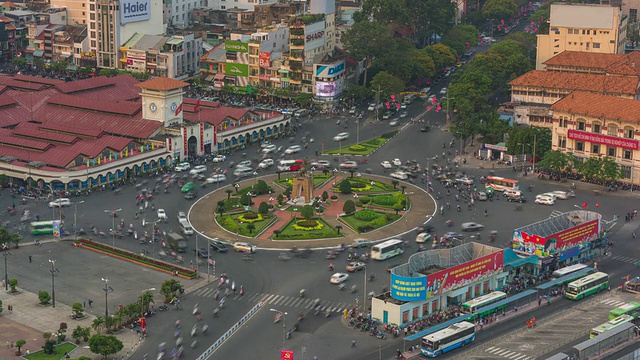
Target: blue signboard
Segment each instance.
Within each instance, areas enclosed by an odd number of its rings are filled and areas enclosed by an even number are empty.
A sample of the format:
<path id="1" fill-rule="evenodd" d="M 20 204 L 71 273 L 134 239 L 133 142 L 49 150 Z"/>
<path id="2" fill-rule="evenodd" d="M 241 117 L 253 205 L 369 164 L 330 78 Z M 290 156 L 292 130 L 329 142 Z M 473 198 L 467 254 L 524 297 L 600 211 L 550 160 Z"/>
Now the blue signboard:
<path id="1" fill-rule="evenodd" d="M 413 277 L 405 277 L 391 273 L 391 283 L 390 287 L 391 291 L 391 296 L 395 299 L 405 301 L 419 301 L 427 299 L 427 276 Z"/>
<path id="2" fill-rule="evenodd" d="M 579 255 L 580 251 L 580 246 L 575 246 L 575 247 L 565 250 L 561 255 L 559 261 L 564 261 L 573 257 L 575 257 Z"/>

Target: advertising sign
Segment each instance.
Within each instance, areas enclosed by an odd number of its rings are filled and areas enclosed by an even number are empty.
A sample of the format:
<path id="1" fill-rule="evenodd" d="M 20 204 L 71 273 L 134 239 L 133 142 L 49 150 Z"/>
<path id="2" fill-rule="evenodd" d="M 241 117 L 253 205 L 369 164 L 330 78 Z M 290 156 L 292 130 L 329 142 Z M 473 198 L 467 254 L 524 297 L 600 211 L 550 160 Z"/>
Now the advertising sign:
<path id="1" fill-rule="evenodd" d="M 335 96 L 341 92 L 340 86 L 341 82 L 341 79 L 337 79 L 333 82 L 324 82 L 316 81 L 316 96 L 325 97 L 330 97 Z"/>
<path id="2" fill-rule="evenodd" d="M 121 18 L 120 23 L 123 25 L 127 23 L 143 21 L 150 19 L 150 14 L 151 10 L 150 5 L 150 0 L 121 0 L 120 4 L 120 8 Z"/>
<path id="3" fill-rule="evenodd" d="M 529 234 L 523 231 L 518 230 L 514 230 L 512 247 L 514 251 L 528 255 L 537 255 L 541 257 L 547 257 L 579 245 L 590 242 L 598 238 L 599 232 L 599 220 L 597 219 L 576 226 L 566 230 L 553 234 L 544 238 L 534 234 Z"/>
<path id="4" fill-rule="evenodd" d="M 391 273 L 391 283 L 390 287 L 391 291 L 391 296 L 395 299 L 403 301 L 416 301 L 425 300 L 427 297 L 427 276 L 415 277 L 405 277 Z"/>
<path id="5" fill-rule="evenodd" d="M 259 79 L 262 80 L 266 81 L 270 81 L 270 79 L 271 79 L 269 75 L 261 75 L 263 74 L 259 75 Z"/>
<path id="6" fill-rule="evenodd" d="M 183 154 L 185 158 L 187 157 L 188 153 L 188 138 L 187 127 L 183 127 Z"/>
<path id="7" fill-rule="evenodd" d="M 636 140 L 598 134 L 575 130 L 568 130 L 568 138 L 575 140 L 601 144 L 609 146 L 621 147 L 626 149 L 637 150 L 639 149 L 639 142 Z"/>
<path id="8" fill-rule="evenodd" d="M 225 41 L 225 49 L 227 52 L 248 53 L 248 43 L 233 41 Z"/>
<path id="9" fill-rule="evenodd" d="M 259 51 L 259 66 L 265 68 L 269 68 L 271 65 L 271 53 L 269 52 L 265 52 L 261 51 L 260 53 Z"/>
<path id="10" fill-rule="evenodd" d="M 225 74 L 228 75 L 233 76 L 248 77 L 248 64 L 243 64 L 231 63 L 227 62 L 225 68 Z"/>
<path id="11" fill-rule="evenodd" d="M 200 152 L 203 153 L 204 151 L 204 123 L 201 122 L 199 125 L 200 135 Z"/>
<path id="12" fill-rule="evenodd" d="M 453 267 L 428 275 L 427 288 L 427 298 L 431 298 L 448 292 L 454 290 L 467 284 L 492 275 L 502 270 L 504 265 L 504 250 L 499 251 Z"/>
<path id="13" fill-rule="evenodd" d="M 294 352 L 291 350 L 281 350 L 280 359 L 283 360 L 294 360 Z"/>
<path id="14" fill-rule="evenodd" d="M 305 43 L 305 51 L 312 50 L 324 46 L 325 38 L 325 25 L 324 20 L 316 23 L 311 24 L 305 27 L 304 39 Z"/>
<path id="15" fill-rule="evenodd" d="M 53 223 L 53 233 L 54 237 L 61 237 L 61 221 L 59 220 L 54 220 Z"/>
<path id="16" fill-rule="evenodd" d="M 335 64 L 327 65 L 315 65 L 316 69 L 315 70 L 316 77 L 323 78 L 332 78 L 338 76 L 344 72 L 345 68 L 345 61 L 343 60 Z"/>
<path id="17" fill-rule="evenodd" d="M 220 88 L 224 86 L 224 82 L 222 81 L 214 81 L 214 87 L 220 87 Z"/>

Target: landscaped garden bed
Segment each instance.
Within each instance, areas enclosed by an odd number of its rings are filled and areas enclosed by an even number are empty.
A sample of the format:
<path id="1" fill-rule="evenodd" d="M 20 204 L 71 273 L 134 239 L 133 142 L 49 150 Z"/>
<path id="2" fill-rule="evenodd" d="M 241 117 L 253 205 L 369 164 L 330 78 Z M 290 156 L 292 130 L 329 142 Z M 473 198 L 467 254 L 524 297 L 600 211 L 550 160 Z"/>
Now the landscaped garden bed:
<path id="1" fill-rule="evenodd" d="M 216 219 L 219 225 L 228 231 L 240 235 L 250 237 L 254 237 L 261 233 L 263 229 L 269 225 L 274 220 L 274 216 L 271 214 L 265 214 L 249 211 L 245 211 L 241 213 L 229 214 L 218 216 Z"/>
<path id="2" fill-rule="evenodd" d="M 330 225 L 320 218 L 315 217 L 310 219 L 298 218 L 294 218 L 287 223 L 284 227 L 275 231 L 272 239 L 277 240 L 290 240 L 313 239 L 335 238 L 343 236 L 338 230 L 330 226 Z"/>
<path id="3" fill-rule="evenodd" d="M 342 146 L 341 148 L 329 150 L 323 153 L 326 154 L 361 155 L 365 156 L 370 154 L 382 146 L 390 139 L 394 137 L 400 130 L 396 130 L 391 132 L 383 134 L 380 136 L 358 144 L 347 146 Z"/>
<path id="4" fill-rule="evenodd" d="M 375 211 L 370 209 L 361 209 L 353 214 L 341 216 L 341 220 L 345 222 L 357 232 L 362 233 L 370 232 L 390 224 L 396 221 L 402 217 L 402 215 L 392 213 Z"/>
<path id="5" fill-rule="evenodd" d="M 350 177 L 341 181 L 348 181 L 351 187 L 351 191 L 360 195 L 368 193 L 380 193 L 395 192 L 399 192 L 399 190 L 391 185 L 381 182 L 369 179 L 362 177 Z M 338 183 L 334 189 L 334 191 L 340 191 L 340 183 Z"/>
<path id="6" fill-rule="evenodd" d="M 314 173 L 313 178 L 313 182 L 314 188 L 316 188 L 322 184 L 326 183 L 329 179 L 333 177 L 333 175 L 325 174 L 321 174 L 315 175 Z M 295 175 L 293 176 L 274 180 L 274 183 L 278 184 L 280 186 L 284 189 L 288 187 L 292 186 Z"/>
<path id="7" fill-rule="evenodd" d="M 54 354 L 45 354 L 43 350 L 31 353 L 28 355 L 23 355 L 22 357 L 29 360 L 59 360 L 64 358 L 66 353 L 67 354 L 74 350 L 78 346 L 70 342 L 66 342 L 61 344 L 54 347 Z"/>

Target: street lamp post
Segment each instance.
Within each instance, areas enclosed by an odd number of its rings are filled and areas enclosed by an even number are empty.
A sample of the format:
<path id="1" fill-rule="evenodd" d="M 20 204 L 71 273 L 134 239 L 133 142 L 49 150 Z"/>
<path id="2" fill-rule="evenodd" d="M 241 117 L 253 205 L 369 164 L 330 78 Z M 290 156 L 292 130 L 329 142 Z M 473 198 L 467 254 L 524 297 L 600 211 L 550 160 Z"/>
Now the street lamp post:
<path id="1" fill-rule="evenodd" d="M 102 280 L 104 283 L 105 284 L 103 290 L 105 293 L 105 318 L 109 317 L 108 316 L 108 294 L 114 291 L 109 285 L 108 287 L 108 278 L 102 278 Z"/>
<path id="2" fill-rule="evenodd" d="M 7 257 L 12 255 L 11 253 L 7 251 L 8 252 L 3 252 L 2 255 L 4 257 L 5 277 L 5 290 L 8 290 L 8 274 L 7 261 Z"/>
<path id="3" fill-rule="evenodd" d="M 74 221 L 73 225 L 74 231 L 75 240 L 77 240 L 77 232 L 78 234 L 77 225 L 77 205 L 79 204 L 83 204 L 84 202 L 84 200 L 76 202 L 73 203 L 74 207 Z"/>
<path id="4" fill-rule="evenodd" d="M 59 272 L 59 271 L 55 266 L 55 264 L 57 260 L 52 260 L 50 259 L 48 260 L 51 264 L 51 269 L 49 270 L 51 274 L 52 278 L 52 305 L 54 309 L 56 304 L 55 299 L 55 273 Z"/>
<path id="5" fill-rule="evenodd" d="M 121 209 L 111 210 L 104 210 L 105 213 L 110 213 L 112 218 L 112 227 L 111 231 L 112 237 L 112 247 L 116 248 L 115 247 L 115 216 L 116 218 L 116 214 L 123 210 L 120 208 Z"/>
<path id="6" fill-rule="evenodd" d="M 278 313 L 282 316 L 283 320 L 283 333 L 282 346 L 282 350 L 286 349 L 285 348 L 286 334 L 286 318 L 287 312 L 285 312 L 272 308 L 269 311 Z"/>

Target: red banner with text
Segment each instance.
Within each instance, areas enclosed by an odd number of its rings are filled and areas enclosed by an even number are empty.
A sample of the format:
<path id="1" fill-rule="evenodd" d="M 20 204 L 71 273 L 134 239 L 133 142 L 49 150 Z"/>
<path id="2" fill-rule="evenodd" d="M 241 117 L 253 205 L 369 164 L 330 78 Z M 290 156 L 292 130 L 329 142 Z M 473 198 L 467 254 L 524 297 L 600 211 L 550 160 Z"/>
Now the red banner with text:
<path id="1" fill-rule="evenodd" d="M 200 152 L 203 153 L 204 151 L 204 123 L 200 123 Z"/>
<path id="2" fill-rule="evenodd" d="M 186 158 L 188 155 L 188 138 L 187 127 L 183 127 L 183 154 Z"/>
<path id="3" fill-rule="evenodd" d="M 500 250 L 492 254 L 486 255 L 465 263 L 428 275 L 427 280 L 427 298 L 431 298 L 448 292 L 463 286 L 467 284 L 492 275 L 497 272 L 502 270 L 504 265 L 504 250 Z"/>

